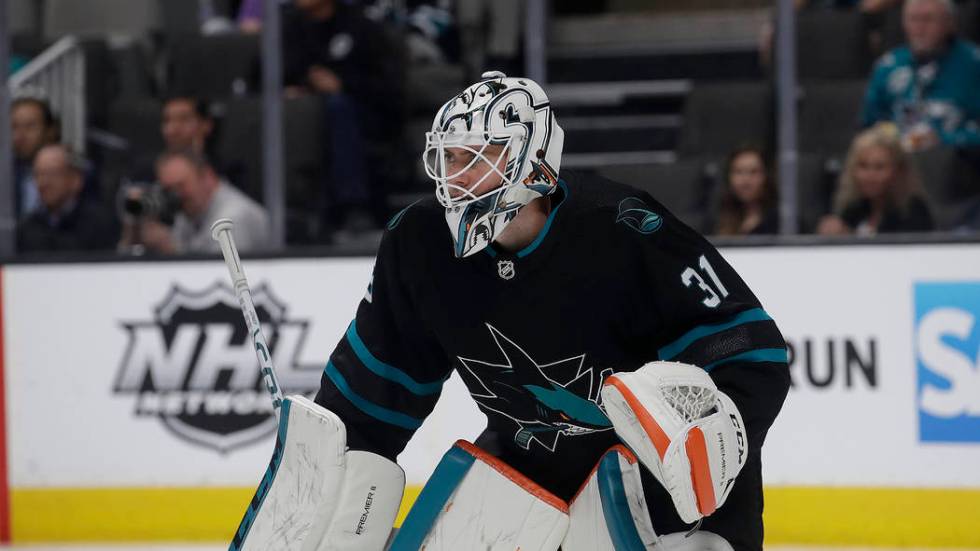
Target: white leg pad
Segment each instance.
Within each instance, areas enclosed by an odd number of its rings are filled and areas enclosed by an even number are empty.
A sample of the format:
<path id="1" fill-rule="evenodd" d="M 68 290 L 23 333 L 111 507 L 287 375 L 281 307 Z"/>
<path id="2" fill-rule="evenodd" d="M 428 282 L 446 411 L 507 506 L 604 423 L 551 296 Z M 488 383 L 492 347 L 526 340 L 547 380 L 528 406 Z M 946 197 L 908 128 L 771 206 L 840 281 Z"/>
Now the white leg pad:
<path id="1" fill-rule="evenodd" d="M 302 396 L 289 396 L 283 402 L 276 446 L 267 472 L 260 483 L 230 546 L 229 551 L 265 551 L 382 550 L 390 532 L 404 488 L 404 473 L 397 465 L 379 456 L 365 452 L 346 452 L 346 427 L 336 415 Z"/>
<path id="2" fill-rule="evenodd" d="M 391 551 L 508 550 L 554 551 L 558 549 L 569 525 L 567 504 L 502 462 L 466 441 L 458 441 L 444 457 L 429 480 L 402 526 L 391 547 Z"/>
<path id="3" fill-rule="evenodd" d="M 563 551 L 586 551 L 649 550 L 654 548 L 657 538 L 650 520 L 640 478 L 640 466 L 634 454 L 623 446 L 617 445 L 606 452 L 570 504 L 570 525 L 562 546 Z"/>
<path id="4" fill-rule="evenodd" d="M 346 456 L 347 470 L 339 494 L 324 501 L 317 515 L 317 522 L 310 537 L 303 547 L 304 551 L 382 550 L 388 539 L 402 499 L 405 482 L 404 472 L 398 466 L 381 456 L 365 451 L 347 451 Z M 327 508 L 334 509 L 329 514 Z"/>
<path id="5" fill-rule="evenodd" d="M 640 475 L 641 466 L 634 454 L 624 446 L 618 444 L 606 452 L 570 504 L 570 523 L 565 539 L 562 544 L 562 551 L 732 551 L 731 545 L 722 537 L 708 531 L 699 531 L 689 534 L 682 532 L 659 536 L 655 533 L 644 495 Z"/>

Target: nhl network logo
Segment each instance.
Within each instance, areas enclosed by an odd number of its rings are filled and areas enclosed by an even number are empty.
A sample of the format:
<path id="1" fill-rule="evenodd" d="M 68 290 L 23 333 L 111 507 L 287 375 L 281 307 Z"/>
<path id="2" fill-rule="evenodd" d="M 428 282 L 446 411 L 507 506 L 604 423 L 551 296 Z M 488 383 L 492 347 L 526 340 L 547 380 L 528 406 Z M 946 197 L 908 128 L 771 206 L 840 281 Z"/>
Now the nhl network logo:
<path id="1" fill-rule="evenodd" d="M 135 395 L 135 416 L 159 419 L 168 430 L 184 440 L 225 453 L 263 438 L 277 430 L 271 400 L 264 388 L 254 349 L 246 329 L 234 292 L 227 285 L 216 283 L 204 291 L 191 292 L 175 284 L 155 310 L 152 320 L 121 323 L 130 336 L 113 391 L 119 395 Z M 286 305 L 276 298 L 264 283 L 253 288 L 253 300 L 270 347 L 281 385 L 290 392 L 309 394 L 318 389 L 320 368 L 316 365 L 297 366 L 309 324 L 307 320 L 288 320 Z"/>

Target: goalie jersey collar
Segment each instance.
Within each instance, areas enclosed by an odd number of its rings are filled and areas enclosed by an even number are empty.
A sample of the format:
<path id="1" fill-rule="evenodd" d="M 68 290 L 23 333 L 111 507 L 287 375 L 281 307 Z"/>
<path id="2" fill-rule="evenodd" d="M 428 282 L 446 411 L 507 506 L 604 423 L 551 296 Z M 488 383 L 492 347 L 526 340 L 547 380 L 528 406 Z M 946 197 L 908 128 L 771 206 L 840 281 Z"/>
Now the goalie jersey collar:
<path id="1" fill-rule="evenodd" d="M 488 258 L 493 267 L 489 272 L 495 274 L 495 278 L 502 281 L 510 281 L 519 278 L 521 274 L 535 270 L 549 254 L 557 240 L 555 236 L 551 236 L 553 226 L 557 225 L 560 210 L 569 197 L 569 188 L 564 180 L 559 180 L 558 189 L 549 197 L 552 202 L 550 212 L 543 227 L 533 241 L 522 249 L 516 252 L 508 252 L 493 244 L 485 248 L 483 252 L 475 257 L 486 263 Z"/>

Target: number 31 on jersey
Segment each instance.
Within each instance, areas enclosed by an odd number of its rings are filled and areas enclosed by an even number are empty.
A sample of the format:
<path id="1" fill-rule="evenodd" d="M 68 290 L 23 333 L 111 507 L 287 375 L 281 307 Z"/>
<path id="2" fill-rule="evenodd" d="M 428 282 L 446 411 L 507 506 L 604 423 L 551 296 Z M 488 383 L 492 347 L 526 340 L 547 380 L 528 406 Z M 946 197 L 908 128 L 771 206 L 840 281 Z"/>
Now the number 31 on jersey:
<path id="1" fill-rule="evenodd" d="M 691 267 L 687 267 L 681 274 L 681 281 L 685 287 L 690 287 L 692 283 L 696 283 L 700 289 L 704 291 L 708 296 L 701 301 L 704 305 L 710 308 L 714 308 L 718 306 L 723 298 L 727 297 L 729 293 L 718 277 L 714 270 L 705 256 L 701 255 L 699 259 L 699 266 L 703 272 L 707 274 L 714 286 L 713 287 L 707 283 L 698 271 Z"/>

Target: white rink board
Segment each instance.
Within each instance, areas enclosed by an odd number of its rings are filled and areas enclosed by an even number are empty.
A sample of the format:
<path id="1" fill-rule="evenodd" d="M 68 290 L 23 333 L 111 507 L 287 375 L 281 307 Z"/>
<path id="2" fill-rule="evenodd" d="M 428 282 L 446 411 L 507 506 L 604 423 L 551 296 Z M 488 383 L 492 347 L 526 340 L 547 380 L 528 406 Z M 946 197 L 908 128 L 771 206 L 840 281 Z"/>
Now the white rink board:
<path id="1" fill-rule="evenodd" d="M 953 443 L 919 441 L 914 305 L 916 284 L 970 283 L 980 286 L 980 246 L 866 246 L 771 249 L 737 249 L 722 251 L 756 293 L 789 341 L 796 343 L 809 338 L 813 343 L 814 371 L 824 376 L 828 371 L 826 340 L 835 341 L 837 375 L 825 388 L 811 385 L 799 361 L 790 370 L 795 385 L 769 434 L 764 451 L 765 480 L 767 484 L 873 486 L 980 487 L 980 431 L 972 432 L 972 439 Z M 850 338 L 864 351 L 869 340 L 876 343 L 877 387 L 872 387 L 856 374 L 850 387 L 842 373 L 841 342 Z M 974 423 L 980 416 L 980 372 L 977 367 L 977 343 L 980 336 L 980 288 L 972 291 L 972 341 Z"/>
<path id="2" fill-rule="evenodd" d="M 756 292 L 800 357 L 806 340 L 812 344 L 811 376 L 822 384 L 828 372 L 827 342 L 836 347 L 836 373 L 823 387 L 811 382 L 800 360 L 793 365 L 794 388 L 767 441 L 765 463 L 767 484 L 980 487 L 980 438 L 972 429 L 980 414 L 980 377 L 976 366 L 980 302 L 969 285 L 980 285 L 980 245 L 907 246 L 729 249 L 723 252 Z M 175 285 L 189 292 L 201 292 L 228 279 L 223 262 L 20 265 L 4 267 L 4 317 L 11 487 L 139 486 L 253 486 L 268 462 L 273 440 L 271 432 L 250 443 L 246 438 L 227 452 L 200 443 L 214 435 L 194 428 L 175 429 L 156 417 L 136 415 L 137 394 L 118 391 L 122 362 L 137 348 L 157 360 L 154 373 L 165 376 L 161 344 L 155 311 Z M 266 282 L 284 310 L 283 337 L 292 355 L 276 363 L 284 382 L 315 390 L 327 356 L 344 332 L 367 285 L 372 259 L 245 260 L 245 268 L 254 288 Z M 916 369 L 916 283 L 956 284 L 936 296 L 956 298 L 956 292 L 966 292 L 960 318 L 972 316 L 959 357 L 972 359 L 973 403 L 962 405 L 966 413 L 939 428 L 942 435 L 963 426 L 956 442 L 920 441 L 921 370 Z M 456 378 L 448 384 L 437 409 L 399 459 L 411 483 L 421 484 L 455 438 L 474 438 L 486 423 Z M 200 332 L 213 344 L 229 337 L 219 322 L 206 317 L 180 325 L 176 335 L 190 343 Z M 873 345 L 875 385 L 861 372 L 851 369 L 851 385 L 846 381 L 843 355 L 848 342 L 866 364 Z M 208 353 L 215 361 L 246 357 L 251 349 L 210 347 Z M 200 310 L 216 298 L 184 299 L 184 307 Z M 185 376 L 189 369 L 171 349 L 171 366 Z M 933 383 L 942 402 L 954 388 L 948 383 Z M 969 369 L 954 389 L 971 382 Z M 144 340 L 135 346 L 130 337 L 138 332 Z M 198 386 L 216 378 L 197 377 Z"/>

